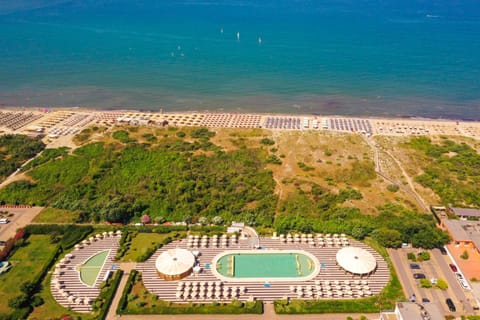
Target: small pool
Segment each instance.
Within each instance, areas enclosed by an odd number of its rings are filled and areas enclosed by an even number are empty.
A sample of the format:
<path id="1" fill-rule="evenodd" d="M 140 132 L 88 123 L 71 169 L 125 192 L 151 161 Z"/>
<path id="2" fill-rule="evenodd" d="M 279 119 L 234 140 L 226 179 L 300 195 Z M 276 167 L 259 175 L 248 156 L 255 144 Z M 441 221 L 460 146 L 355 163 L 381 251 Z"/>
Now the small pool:
<path id="1" fill-rule="evenodd" d="M 101 271 L 104 264 L 109 253 L 109 249 L 98 253 L 89 258 L 84 264 L 78 267 L 80 274 L 81 281 L 86 284 L 90 286 L 94 286 L 99 274 Z"/>
<path id="2" fill-rule="evenodd" d="M 256 251 L 242 252 L 226 252 L 214 259 L 214 266 L 219 275 L 232 280 L 259 278 L 266 280 L 287 280 L 293 278 L 300 280 L 299 278 L 309 278 L 319 271 L 318 261 L 315 257 L 308 253 L 300 250 L 286 251 L 275 250 L 275 252 Z"/>

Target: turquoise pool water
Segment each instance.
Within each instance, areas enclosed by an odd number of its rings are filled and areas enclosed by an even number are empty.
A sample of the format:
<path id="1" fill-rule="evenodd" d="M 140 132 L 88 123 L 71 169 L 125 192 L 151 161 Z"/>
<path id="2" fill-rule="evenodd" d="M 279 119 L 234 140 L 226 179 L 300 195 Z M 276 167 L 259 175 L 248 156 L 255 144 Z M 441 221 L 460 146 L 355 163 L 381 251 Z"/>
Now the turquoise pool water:
<path id="1" fill-rule="evenodd" d="M 268 253 L 260 252 L 258 253 L 239 253 L 227 254 L 223 256 L 217 261 L 216 269 L 222 276 L 233 278 L 270 278 L 305 277 L 311 274 L 315 269 L 315 264 L 313 260 L 304 254 L 298 253 Z"/>

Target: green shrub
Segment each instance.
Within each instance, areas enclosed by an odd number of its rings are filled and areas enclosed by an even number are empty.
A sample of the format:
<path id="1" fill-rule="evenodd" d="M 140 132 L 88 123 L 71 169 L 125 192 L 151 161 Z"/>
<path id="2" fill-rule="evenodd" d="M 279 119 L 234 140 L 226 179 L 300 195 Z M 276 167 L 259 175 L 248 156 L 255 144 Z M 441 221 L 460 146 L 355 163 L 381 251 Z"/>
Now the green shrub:
<path id="1" fill-rule="evenodd" d="M 407 259 L 412 260 L 410 261 L 416 262 L 417 260 L 416 255 L 412 252 L 408 252 L 407 255 Z"/>
<path id="2" fill-rule="evenodd" d="M 123 143 L 127 143 L 135 141 L 129 137 L 129 132 L 124 130 L 121 130 L 114 132 L 112 135 L 113 138 L 122 142 Z"/>
<path id="3" fill-rule="evenodd" d="M 424 251 L 418 254 L 418 260 L 421 261 L 426 261 L 430 260 L 431 256 L 430 258 L 430 253 L 425 251 Z"/>
<path id="4" fill-rule="evenodd" d="M 126 307 L 129 300 L 129 296 L 136 278 L 138 271 L 134 269 L 133 268 L 130 273 L 128 278 L 123 292 L 118 304 L 117 310 L 117 314 L 122 314 Z"/>
<path id="5" fill-rule="evenodd" d="M 420 287 L 425 288 L 430 288 L 432 287 L 432 283 L 427 279 L 420 279 Z"/>
<path id="6" fill-rule="evenodd" d="M 439 278 L 438 277 L 437 282 L 435 286 L 439 289 L 444 290 L 448 289 L 448 285 L 447 281 L 443 280 L 445 279 Z"/>
<path id="7" fill-rule="evenodd" d="M 276 164 L 277 165 L 281 165 L 282 163 L 282 161 L 275 155 L 271 155 L 266 159 L 266 163 Z"/>
<path id="8" fill-rule="evenodd" d="M 260 143 L 264 145 L 274 145 L 275 143 L 275 141 L 271 139 L 267 138 L 264 138 L 260 140 Z"/>
<path id="9" fill-rule="evenodd" d="M 460 259 L 461 258 L 465 260 L 468 260 L 469 258 L 469 254 L 467 250 L 466 250 L 460 255 Z"/>
<path id="10" fill-rule="evenodd" d="M 387 186 L 387 190 L 393 193 L 397 192 L 399 190 L 399 186 L 395 184 L 391 184 Z"/>
<path id="11" fill-rule="evenodd" d="M 301 170 L 302 169 L 304 171 L 313 171 L 314 169 L 314 168 L 307 165 L 303 162 L 298 162 L 297 164 Z"/>

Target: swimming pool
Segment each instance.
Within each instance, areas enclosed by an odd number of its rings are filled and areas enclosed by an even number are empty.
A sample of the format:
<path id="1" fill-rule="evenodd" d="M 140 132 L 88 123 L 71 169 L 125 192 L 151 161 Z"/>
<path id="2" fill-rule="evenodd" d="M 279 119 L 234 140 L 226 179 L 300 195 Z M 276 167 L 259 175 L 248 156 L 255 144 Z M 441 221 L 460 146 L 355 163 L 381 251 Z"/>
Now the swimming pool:
<path id="1" fill-rule="evenodd" d="M 253 251 L 230 251 L 224 252 L 214 258 L 213 265 L 216 274 L 222 278 L 238 281 L 241 280 L 251 281 L 253 279 L 260 279 L 263 281 L 288 281 L 293 279 L 298 280 L 306 280 L 315 276 L 319 271 L 319 264 L 317 259 L 309 253 L 301 250 L 275 250 L 261 251 L 255 250 Z"/>
<path id="2" fill-rule="evenodd" d="M 84 264 L 78 267 L 80 274 L 80 278 L 82 282 L 90 286 L 94 285 L 109 253 L 109 249 L 98 253 L 89 258 Z"/>

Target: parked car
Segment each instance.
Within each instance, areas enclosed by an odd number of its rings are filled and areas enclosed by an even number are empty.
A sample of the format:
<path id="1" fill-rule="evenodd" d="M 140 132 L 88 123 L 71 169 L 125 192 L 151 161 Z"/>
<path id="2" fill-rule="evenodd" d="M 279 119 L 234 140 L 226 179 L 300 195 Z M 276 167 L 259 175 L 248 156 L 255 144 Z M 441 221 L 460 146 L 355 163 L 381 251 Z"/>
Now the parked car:
<path id="1" fill-rule="evenodd" d="M 462 274 L 457 272 L 455 274 L 457 278 L 457 279 L 462 280 L 463 278 Z"/>
<path id="2" fill-rule="evenodd" d="M 413 269 L 420 269 L 420 265 L 415 263 L 410 263 L 410 268 Z"/>
<path id="3" fill-rule="evenodd" d="M 453 302 L 450 298 L 447 298 L 446 301 L 446 303 L 448 307 L 451 312 L 455 312 L 456 310 L 456 308 Z"/>
<path id="4" fill-rule="evenodd" d="M 453 264 L 449 264 L 449 266 L 453 272 L 458 272 L 458 271 L 457 267 Z"/>
<path id="5" fill-rule="evenodd" d="M 424 303 L 428 303 L 431 301 L 429 299 L 424 297 L 423 299 L 422 297 L 422 302 Z"/>
<path id="6" fill-rule="evenodd" d="M 444 247 L 440 247 L 439 249 L 442 255 L 447 255 L 447 252 L 445 248 Z"/>
<path id="7" fill-rule="evenodd" d="M 426 278 L 425 274 L 419 273 L 414 273 L 413 276 L 415 279 L 424 279 Z"/>
<path id="8" fill-rule="evenodd" d="M 6 245 L 6 241 L 0 241 L 0 246 L 5 246 Z"/>

